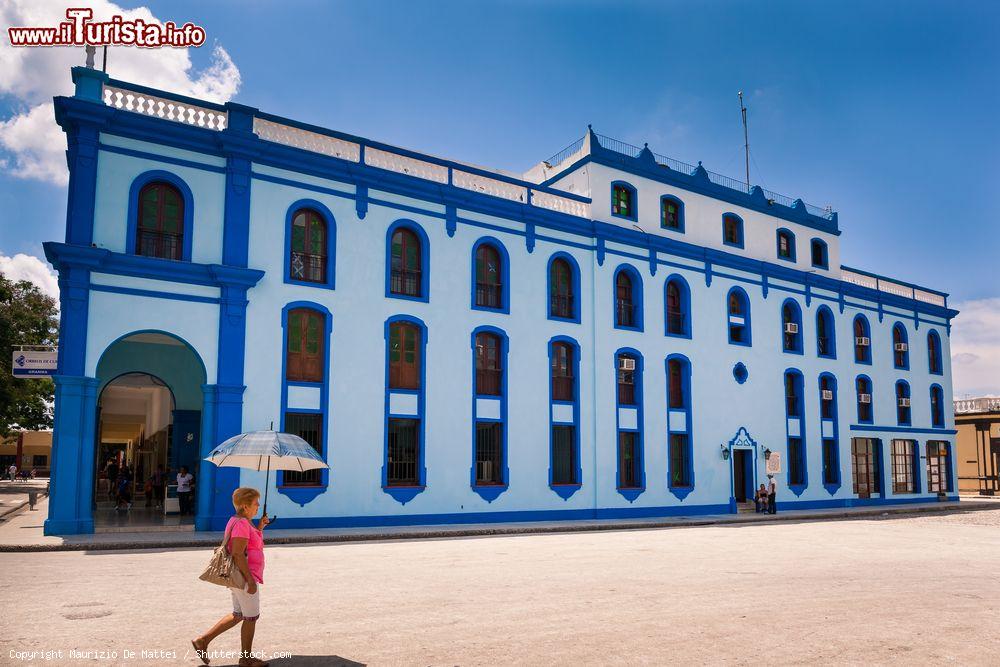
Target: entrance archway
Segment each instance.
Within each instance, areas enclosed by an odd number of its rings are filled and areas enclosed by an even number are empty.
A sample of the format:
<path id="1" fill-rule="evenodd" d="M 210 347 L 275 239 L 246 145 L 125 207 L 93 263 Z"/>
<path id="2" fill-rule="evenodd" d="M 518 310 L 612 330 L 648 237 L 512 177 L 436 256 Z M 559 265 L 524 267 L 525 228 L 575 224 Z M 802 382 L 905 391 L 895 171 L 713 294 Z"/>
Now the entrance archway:
<path id="1" fill-rule="evenodd" d="M 176 497 L 171 486 L 182 466 L 197 475 L 201 436 L 201 414 L 206 373 L 200 357 L 184 340 L 165 332 L 145 331 L 127 335 L 112 343 L 101 356 L 96 373 L 99 383 L 95 452 L 93 509 L 95 532 L 158 526 L 168 529 L 193 529 L 194 517 L 178 515 L 176 501 L 159 497 L 145 482 L 155 475 L 168 485 L 167 497 Z"/>

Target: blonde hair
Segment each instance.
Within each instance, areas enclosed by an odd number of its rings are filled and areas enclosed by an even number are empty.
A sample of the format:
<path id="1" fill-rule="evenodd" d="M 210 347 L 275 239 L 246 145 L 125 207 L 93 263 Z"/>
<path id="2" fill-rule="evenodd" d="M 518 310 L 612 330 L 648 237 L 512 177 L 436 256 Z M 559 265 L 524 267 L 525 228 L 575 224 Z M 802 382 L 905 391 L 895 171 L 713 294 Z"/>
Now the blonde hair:
<path id="1" fill-rule="evenodd" d="M 259 499 L 260 495 L 259 491 L 253 488 L 245 487 L 240 487 L 233 492 L 232 501 L 237 513 L 241 513 L 242 509 L 250 505 L 255 499 Z"/>

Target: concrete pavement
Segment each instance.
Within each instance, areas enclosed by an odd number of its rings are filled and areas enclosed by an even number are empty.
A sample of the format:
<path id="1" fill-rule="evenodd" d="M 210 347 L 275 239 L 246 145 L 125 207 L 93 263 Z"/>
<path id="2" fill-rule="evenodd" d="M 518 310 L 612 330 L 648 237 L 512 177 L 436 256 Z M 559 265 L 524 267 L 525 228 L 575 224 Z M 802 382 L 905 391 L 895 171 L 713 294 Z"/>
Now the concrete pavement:
<path id="1" fill-rule="evenodd" d="M 958 502 L 941 502 L 850 508 L 784 511 L 774 515 L 742 514 L 705 515 L 692 517 L 679 517 L 475 524 L 345 528 L 281 529 L 277 527 L 267 530 L 267 543 L 271 545 L 369 541 L 397 539 L 427 539 L 436 538 L 642 529 L 840 519 L 852 519 L 885 515 L 964 512 L 1000 508 L 1000 503 L 993 499 L 966 500 Z M 212 546 L 221 542 L 222 532 L 122 532 L 58 537 L 42 535 L 42 529 L 48 508 L 46 499 L 40 502 L 36 512 L 21 511 L 0 523 L 0 552 L 37 552 L 41 551 L 153 549 Z"/>

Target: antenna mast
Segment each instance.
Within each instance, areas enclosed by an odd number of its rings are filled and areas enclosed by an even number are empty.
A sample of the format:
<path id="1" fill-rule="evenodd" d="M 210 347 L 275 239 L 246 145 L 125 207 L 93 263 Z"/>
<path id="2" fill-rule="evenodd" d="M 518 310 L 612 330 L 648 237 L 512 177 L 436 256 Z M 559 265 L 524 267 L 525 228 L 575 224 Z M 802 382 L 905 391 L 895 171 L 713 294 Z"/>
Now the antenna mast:
<path id="1" fill-rule="evenodd" d="M 738 94 L 740 102 L 742 119 L 745 141 L 745 168 L 747 189 L 748 193 L 750 189 L 749 149 L 747 117 L 747 110 L 743 102 L 743 92 L 739 90 Z"/>

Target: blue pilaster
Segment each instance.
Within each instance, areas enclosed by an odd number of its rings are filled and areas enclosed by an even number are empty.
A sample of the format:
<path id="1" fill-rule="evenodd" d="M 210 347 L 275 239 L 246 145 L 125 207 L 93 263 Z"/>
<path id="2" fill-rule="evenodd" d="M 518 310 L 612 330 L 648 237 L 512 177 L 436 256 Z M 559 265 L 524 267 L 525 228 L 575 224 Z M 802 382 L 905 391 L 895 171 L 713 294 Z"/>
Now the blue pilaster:
<path id="1" fill-rule="evenodd" d="M 55 375 L 55 410 L 49 507 L 49 514 L 44 524 L 44 535 L 57 535 L 94 533 L 94 525 L 92 513 L 97 404 L 99 381 L 95 378 L 81 376 Z"/>
<path id="2" fill-rule="evenodd" d="M 223 264 L 230 266 L 246 267 L 248 262 L 248 251 L 251 177 L 251 162 L 256 154 L 257 137 L 253 133 L 253 119 L 257 109 L 229 102 L 226 106 L 228 114 L 228 125 L 219 138 L 220 144 L 227 161 L 223 230 Z"/>

